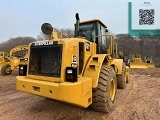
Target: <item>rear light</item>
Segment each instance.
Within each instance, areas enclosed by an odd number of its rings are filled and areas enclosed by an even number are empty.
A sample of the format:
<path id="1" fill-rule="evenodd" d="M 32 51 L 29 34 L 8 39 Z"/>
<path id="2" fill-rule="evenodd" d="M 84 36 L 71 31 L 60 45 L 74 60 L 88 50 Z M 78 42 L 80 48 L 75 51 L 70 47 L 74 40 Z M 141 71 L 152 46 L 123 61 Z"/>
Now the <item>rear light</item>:
<path id="1" fill-rule="evenodd" d="M 73 67 L 66 67 L 66 81 L 69 82 L 77 82 L 77 68 Z"/>
<path id="2" fill-rule="evenodd" d="M 23 62 L 27 62 L 28 60 L 28 58 L 20 58 L 20 61 Z"/>
<path id="3" fill-rule="evenodd" d="M 22 76 L 26 76 L 27 70 L 27 65 L 19 65 L 19 75 Z"/>

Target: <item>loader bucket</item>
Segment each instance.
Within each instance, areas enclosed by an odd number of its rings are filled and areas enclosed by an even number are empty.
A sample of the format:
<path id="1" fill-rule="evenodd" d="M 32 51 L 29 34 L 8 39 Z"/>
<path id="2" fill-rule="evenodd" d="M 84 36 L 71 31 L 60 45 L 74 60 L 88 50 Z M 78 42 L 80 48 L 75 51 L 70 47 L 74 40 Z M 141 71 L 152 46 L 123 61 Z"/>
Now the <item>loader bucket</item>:
<path id="1" fill-rule="evenodd" d="M 150 68 L 155 68 L 155 67 L 154 63 L 146 63 L 147 67 Z"/>
<path id="2" fill-rule="evenodd" d="M 145 61 L 147 66 L 149 67 L 147 68 L 155 68 L 155 64 L 153 62 L 153 58 L 152 57 L 148 57 L 148 60 L 147 57 L 145 57 Z"/>
<path id="3" fill-rule="evenodd" d="M 135 58 L 135 61 L 132 63 L 130 63 L 130 68 L 148 68 L 146 64 L 147 63 L 142 62 L 141 58 Z"/>

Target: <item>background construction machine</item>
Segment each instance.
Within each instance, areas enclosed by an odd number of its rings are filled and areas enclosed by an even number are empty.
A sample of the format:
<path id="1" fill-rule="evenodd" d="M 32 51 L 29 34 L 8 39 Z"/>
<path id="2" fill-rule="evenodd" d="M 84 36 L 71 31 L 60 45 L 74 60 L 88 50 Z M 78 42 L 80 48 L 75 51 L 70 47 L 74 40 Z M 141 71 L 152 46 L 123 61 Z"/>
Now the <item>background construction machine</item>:
<path id="1" fill-rule="evenodd" d="M 122 51 L 118 51 L 118 44 L 117 44 L 113 42 L 114 44 L 113 43 L 113 48 L 112 57 L 114 58 L 118 58 L 123 59 L 123 60 L 127 67 L 128 66 L 130 69 L 130 59 L 128 55 L 124 55 Z M 113 36 L 112 35 L 112 37 L 113 37 Z M 113 39 L 113 41 L 114 41 L 114 40 Z"/>
<path id="2" fill-rule="evenodd" d="M 142 55 L 139 55 L 135 54 L 137 55 L 131 55 L 130 58 L 131 63 L 130 64 L 130 68 L 148 68 L 145 62 L 142 61 L 141 56 Z"/>
<path id="3" fill-rule="evenodd" d="M 9 57 L 7 62 L 5 61 L 2 66 L 1 69 L 1 75 L 10 75 L 12 71 L 12 70 L 16 70 L 20 67 L 17 67 L 22 64 L 27 64 L 28 56 L 28 52 L 27 54 L 28 49 L 28 45 L 20 45 L 18 46 L 17 46 L 11 49 L 9 53 Z"/>
<path id="4" fill-rule="evenodd" d="M 0 54 L 0 69 L 5 63 L 9 62 L 9 53 L 7 52 L 1 51 Z"/>
<path id="5" fill-rule="evenodd" d="M 115 100 L 117 87 L 123 89 L 125 88 L 126 84 L 126 66 L 122 59 L 112 58 L 113 44 L 112 39 L 110 35 L 106 35 L 106 27 L 101 21 L 96 19 L 82 22 L 80 22 L 78 13 L 76 15 L 75 34 L 75 38 L 63 38 L 61 37 L 58 39 L 53 31 L 54 28 L 48 23 L 43 24 L 41 28 L 44 33 L 49 36 L 49 40 L 39 41 L 34 42 L 30 43 L 29 48 L 29 60 L 27 65 L 19 65 L 19 76 L 16 77 L 16 89 L 20 91 L 26 92 L 66 102 L 80 106 L 85 108 L 91 105 L 92 108 L 98 111 L 105 112 L 109 112 L 114 109 L 114 104 Z"/>
<path id="6" fill-rule="evenodd" d="M 146 56 L 144 59 L 146 64 L 148 68 L 155 68 L 155 65 L 153 61 L 153 57 L 151 56 Z"/>

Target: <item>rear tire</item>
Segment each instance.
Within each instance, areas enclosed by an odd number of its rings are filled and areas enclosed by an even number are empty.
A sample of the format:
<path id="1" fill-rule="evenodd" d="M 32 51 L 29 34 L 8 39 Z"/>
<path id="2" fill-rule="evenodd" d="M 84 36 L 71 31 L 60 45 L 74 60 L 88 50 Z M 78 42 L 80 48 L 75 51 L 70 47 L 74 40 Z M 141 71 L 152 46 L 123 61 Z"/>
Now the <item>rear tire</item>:
<path id="1" fill-rule="evenodd" d="M 1 75 L 6 76 L 6 75 L 10 75 L 12 71 L 11 69 L 11 65 L 10 64 L 6 64 L 2 66 L 1 71 Z"/>
<path id="2" fill-rule="evenodd" d="M 126 85 L 127 80 L 126 82 L 127 77 L 126 70 L 126 66 L 123 62 L 122 69 L 122 74 L 121 75 L 117 75 L 117 88 L 119 89 L 123 89 L 127 86 Z"/>
<path id="3" fill-rule="evenodd" d="M 117 88 L 117 84 L 115 72 L 113 68 L 114 67 L 108 66 L 103 65 L 100 72 L 98 84 L 97 88 L 93 89 L 93 98 L 91 106 L 94 110 L 107 113 L 113 110 L 114 108 L 114 104 L 116 93 Z"/>

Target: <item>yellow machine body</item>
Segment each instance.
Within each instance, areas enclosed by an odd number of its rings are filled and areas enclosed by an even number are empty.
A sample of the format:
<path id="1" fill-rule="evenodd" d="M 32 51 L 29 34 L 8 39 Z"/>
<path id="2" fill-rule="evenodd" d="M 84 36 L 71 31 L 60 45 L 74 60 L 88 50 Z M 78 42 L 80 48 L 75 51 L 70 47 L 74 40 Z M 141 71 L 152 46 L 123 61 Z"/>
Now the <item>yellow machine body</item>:
<path id="1" fill-rule="evenodd" d="M 11 49 L 9 53 L 10 57 L 10 60 L 11 70 L 18 69 L 18 65 L 21 64 L 27 64 L 28 56 L 28 45 L 20 45 L 18 46 L 17 46 Z M 23 56 L 18 57 L 14 55 L 16 52 L 24 51 L 25 49 L 25 55 Z M 21 60 L 22 58 L 26 60 Z"/>
<path id="2" fill-rule="evenodd" d="M 4 75 L 9 75 L 12 71 L 13 70 L 18 70 L 19 65 L 23 64 L 27 64 L 28 58 L 28 51 L 27 53 L 28 49 L 28 45 L 21 45 L 17 46 L 11 49 L 8 55 L 9 56 L 7 60 L 8 61 L 3 61 L 3 63 L 1 67 L 1 74 Z M 15 53 L 18 52 L 23 52 L 21 51 L 25 51 L 25 55 L 23 56 L 18 56 L 20 57 L 15 56 Z"/>
<path id="3" fill-rule="evenodd" d="M 113 66 L 116 75 L 122 75 L 122 70 L 123 60 L 121 59 L 112 58 L 113 44 L 113 40 L 111 35 L 102 35 L 94 37 L 94 41 L 89 41 L 84 37 L 80 36 L 75 38 L 64 38 L 54 39 L 42 41 L 37 41 L 29 44 L 29 56 L 26 75 L 20 75 L 16 77 L 16 88 L 17 90 L 41 96 L 58 100 L 63 101 L 83 107 L 87 107 L 92 104 L 93 96 L 93 89 L 97 88 L 99 80 L 101 70 L 102 66 Z M 108 48 L 105 54 L 97 54 L 97 49 L 96 38 L 103 36 L 110 36 L 110 43 Z M 77 68 L 77 73 L 73 75 L 77 75 L 77 82 L 68 82 L 67 79 L 71 79 L 66 77 L 67 73 L 71 73 L 74 71 L 67 71 L 68 66 L 73 68 L 73 69 Z M 52 60 L 48 59 L 52 56 L 52 54 L 56 54 L 57 58 L 56 57 L 58 63 L 55 62 L 54 65 L 48 65 L 48 69 L 51 69 L 57 75 L 52 76 L 45 73 L 49 71 L 46 67 Z M 48 58 L 42 57 L 48 53 L 42 53 L 51 46 L 56 46 L 57 48 L 52 47 L 55 50 L 50 51 L 54 53 L 48 55 Z M 96 22 L 100 23 L 104 28 L 105 26 L 101 21 L 97 20 L 93 20 L 89 21 L 85 21 L 84 23 L 91 22 Z M 41 64 L 37 63 L 38 59 L 42 60 Z M 58 66 L 53 69 L 51 68 L 58 64 Z M 38 49 L 36 54 L 32 53 Z M 42 52 L 38 51 L 41 47 Z M 41 55 L 41 58 L 38 58 L 38 55 Z M 113 79 L 112 80 L 112 84 L 114 84 Z M 110 92 L 115 92 L 115 90 Z M 37 71 L 40 70 L 40 74 L 39 71 Z M 57 53 L 58 50 L 58 55 Z M 38 67 L 35 66 L 40 66 Z"/>
<path id="4" fill-rule="evenodd" d="M 65 70 L 66 66 L 70 66 L 72 62 L 72 58 L 73 54 L 78 56 L 78 43 L 80 42 L 87 43 L 89 42 L 82 38 L 71 38 L 69 39 L 63 39 L 58 41 L 58 44 L 62 44 L 63 45 L 63 49 L 62 53 L 63 55 L 62 59 L 61 74 L 61 78 L 56 78 L 43 76 L 31 75 L 27 74 L 27 76 L 18 76 L 16 79 L 16 86 L 17 90 L 18 90 L 38 95 L 62 101 L 68 102 L 74 104 L 76 104 L 83 107 L 88 107 L 92 102 L 92 89 L 97 87 L 98 80 L 100 71 L 102 65 L 109 65 L 113 64 L 116 66 L 117 70 L 117 74 L 121 74 L 122 72 L 122 66 L 123 60 L 121 59 L 114 59 L 109 56 L 111 55 L 103 54 L 96 54 L 95 52 L 96 44 L 90 42 L 90 51 L 86 51 L 86 45 L 84 49 L 85 50 L 84 57 L 84 67 L 82 71 L 78 76 L 78 82 L 73 83 L 67 82 L 65 80 Z M 52 42 L 50 41 L 44 41 L 47 42 Z M 35 44 L 39 44 L 38 42 Z"/>
<path id="5" fill-rule="evenodd" d="M 4 64 L 9 62 L 9 53 L 7 52 L 1 51 L 0 54 L 0 69 Z"/>
<path id="6" fill-rule="evenodd" d="M 143 62 L 142 62 L 141 58 L 135 58 L 135 60 L 132 64 L 132 61 L 130 64 L 130 68 L 148 68 L 147 65 Z"/>

